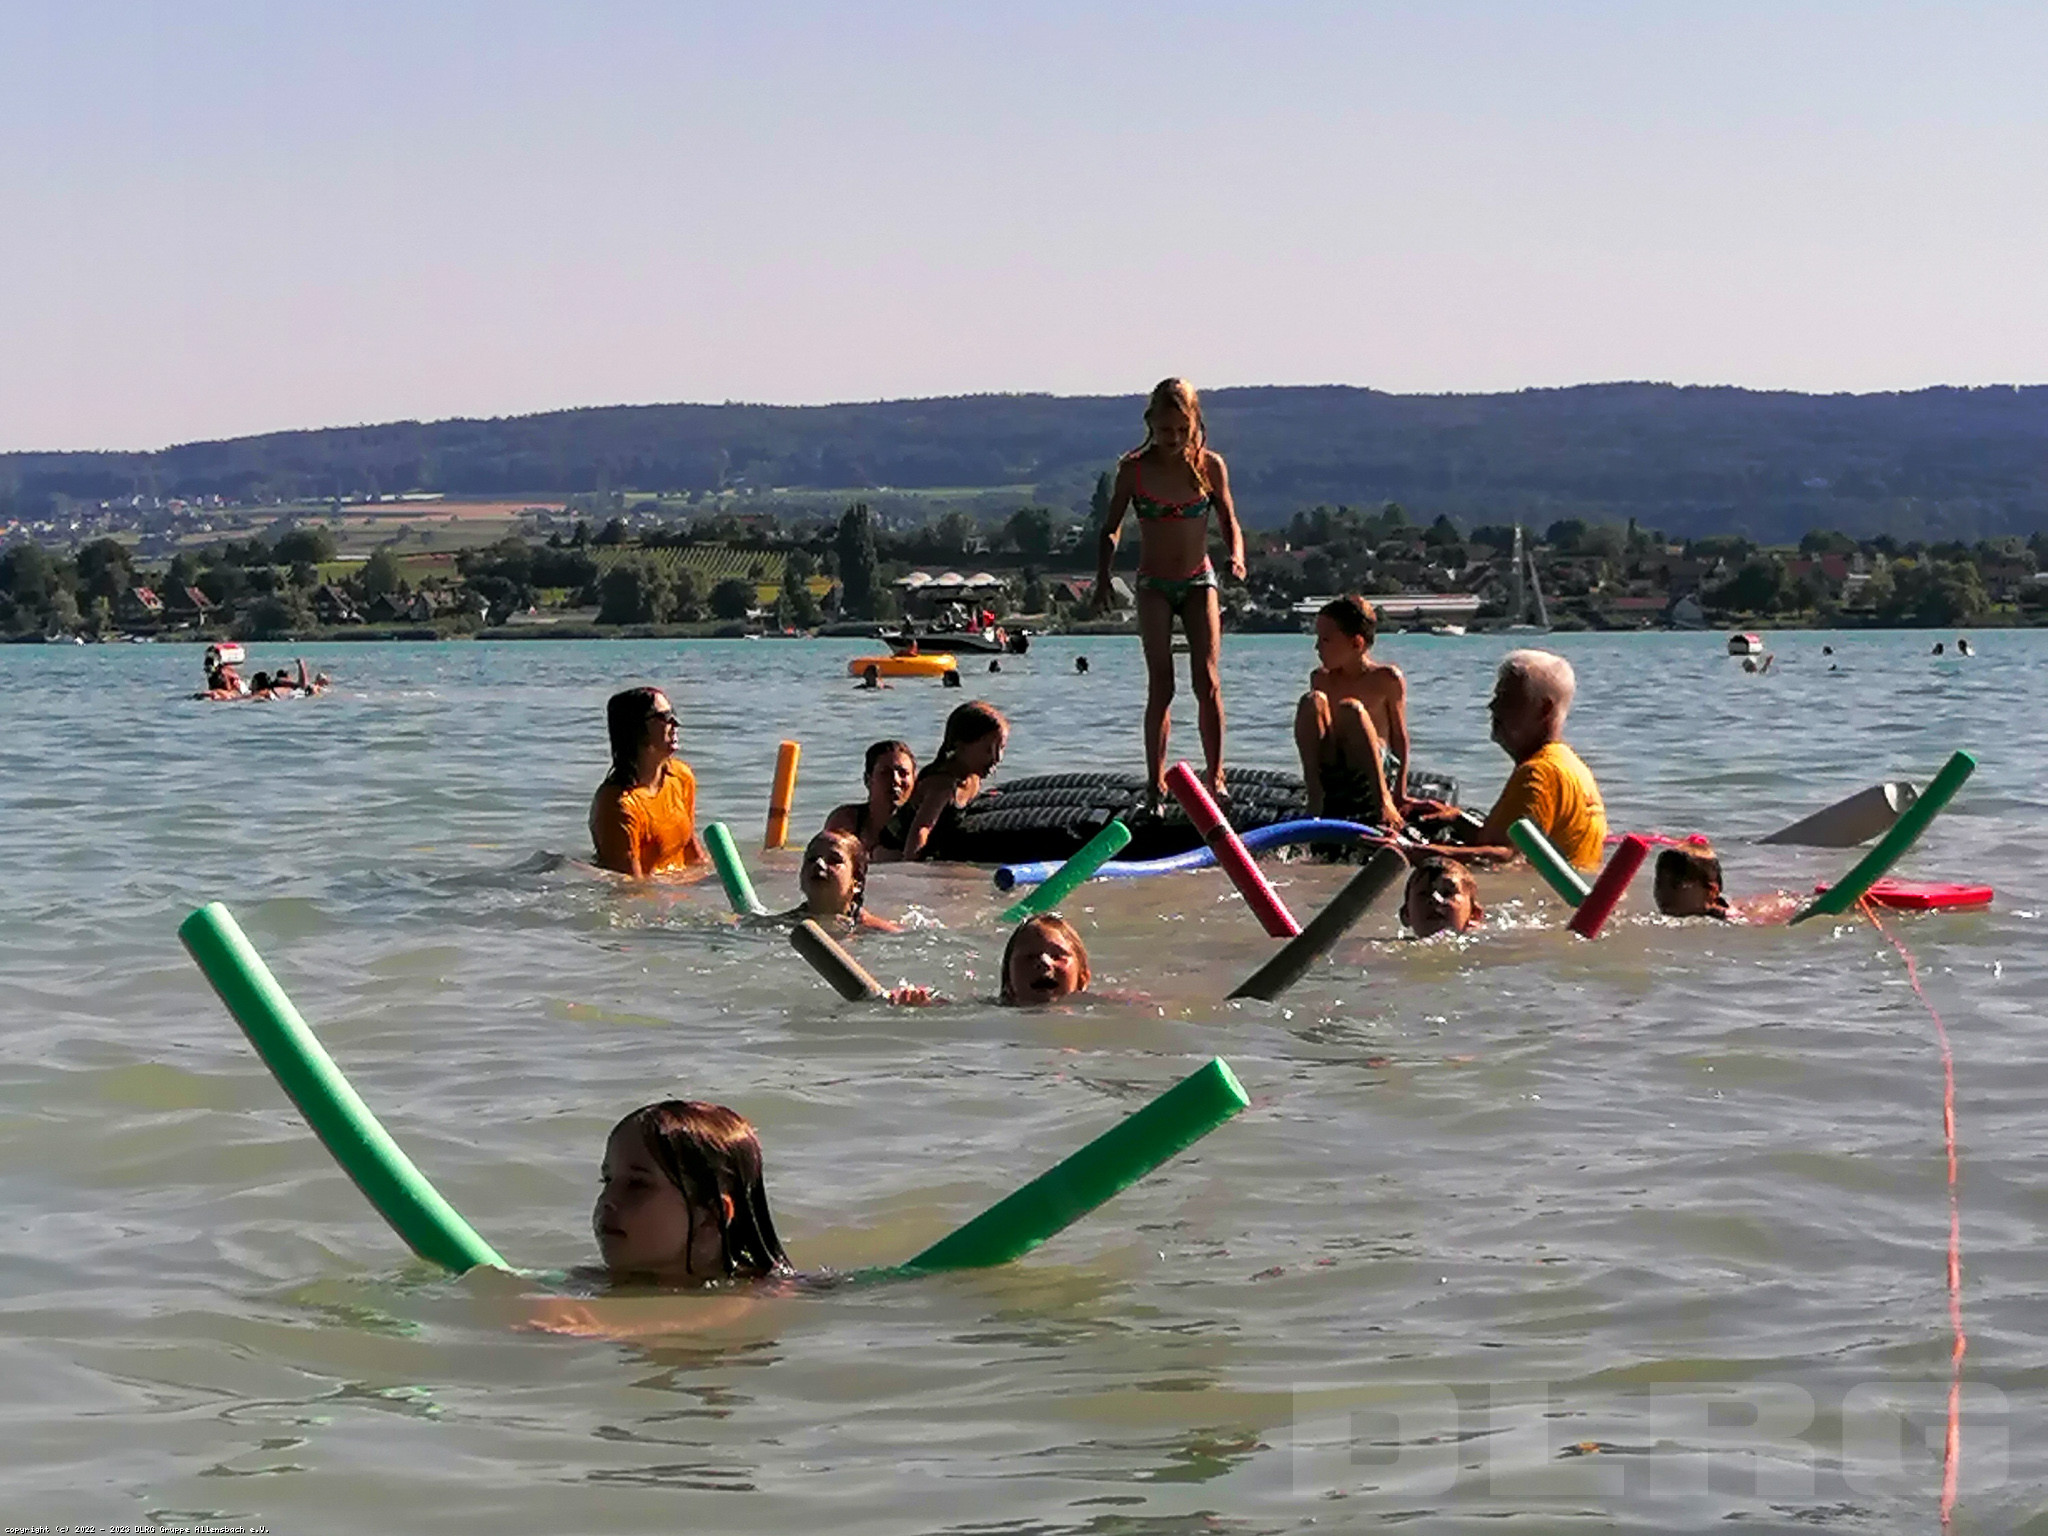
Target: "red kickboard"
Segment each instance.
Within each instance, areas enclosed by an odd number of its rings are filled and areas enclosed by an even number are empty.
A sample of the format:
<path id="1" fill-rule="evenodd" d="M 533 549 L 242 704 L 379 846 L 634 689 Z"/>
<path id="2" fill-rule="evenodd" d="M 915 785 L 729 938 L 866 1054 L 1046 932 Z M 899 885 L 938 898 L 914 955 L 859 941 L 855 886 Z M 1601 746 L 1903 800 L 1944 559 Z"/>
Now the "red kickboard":
<path id="1" fill-rule="evenodd" d="M 1944 882 L 1925 882 L 1888 879 L 1880 879 L 1870 887 L 1866 897 L 1876 905 L 1893 909 L 1918 911 L 1977 908 L 1990 905 L 1994 896 L 1994 890 L 1987 885 Z M 1821 894 L 1829 888 L 1825 883 L 1815 885 L 1814 894 Z"/>

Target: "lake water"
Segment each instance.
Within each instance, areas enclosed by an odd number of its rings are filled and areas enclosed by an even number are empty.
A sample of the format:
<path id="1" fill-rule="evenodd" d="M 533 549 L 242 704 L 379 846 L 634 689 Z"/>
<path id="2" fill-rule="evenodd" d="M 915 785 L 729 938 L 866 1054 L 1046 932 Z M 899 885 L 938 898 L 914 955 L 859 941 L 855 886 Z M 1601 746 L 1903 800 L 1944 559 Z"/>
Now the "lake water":
<path id="1" fill-rule="evenodd" d="M 927 1011 L 841 1004 L 775 935 L 734 931 L 713 887 L 635 889 L 534 855 L 582 852 L 609 691 L 652 680 L 675 698 L 703 809 L 757 849 L 777 740 L 804 741 L 798 827 L 855 793 L 863 745 L 900 735 L 928 754 L 954 695 L 917 682 L 863 697 L 843 675 L 853 642 L 348 645 L 308 655 L 338 677 L 330 697 L 263 706 L 190 703 L 200 652 L 191 646 L 0 647 L 0 1179 L 5 1186 L 0 1501 L 7 1523 L 258 1524 L 280 1531 L 913 1531 L 1124 1533 L 1503 1529 L 1933 1529 L 1949 1361 L 1940 1054 L 1897 956 L 1860 921 L 1749 929 L 1656 920 L 1644 878 L 1604 938 L 1583 944 L 1526 871 L 1485 879 L 1492 922 L 1464 941 L 1401 942 L 1380 910 L 1278 1006 L 1218 1001 L 1271 947 L 1219 874 L 1093 886 L 1072 906 L 1112 1000 L 1032 1016 L 973 1001 Z M 1777 635 L 1772 673 L 1745 676 L 1714 635 L 1556 637 L 1581 678 L 1569 735 L 1600 777 L 1616 828 L 1713 834 L 1735 893 L 1807 888 L 1849 857 L 1747 840 L 1876 779 L 1928 776 L 1959 746 L 1983 765 L 1901 872 L 1995 884 L 1989 912 L 1897 919 L 1955 1040 L 1967 1356 L 1958 1529 L 2013 1531 L 2048 1508 L 2048 1353 L 2042 1342 L 2048 875 L 2048 633 L 1985 633 L 1974 658 L 1930 657 L 1928 634 Z M 844 1268 L 905 1257 L 1216 1054 L 1247 1084 L 1252 1110 L 1025 1261 L 1001 1270 L 719 1308 L 699 1297 L 660 1301 L 679 1333 L 644 1343 L 524 1330 L 514 1281 L 447 1278 L 412 1260 L 300 1123 L 174 938 L 181 917 L 212 898 L 226 900 L 363 1095 L 443 1193 L 515 1264 L 555 1270 L 591 1260 L 588 1214 L 604 1131 L 626 1110 L 670 1093 L 731 1103 L 761 1128 L 778 1225 L 800 1266 Z M 1050 640 L 973 686 L 1014 720 L 1006 774 L 1138 764 L 1142 674 L 1134 641 Z M 880 870 L 870 899 L 920 926 L 860 942 L 871 970 L 986 999 L 1004 936 L 986 870 Z M 1411 678 L 1417 762 L 1456 773 L 1483 806 L 1506 772 L 1482 707 L 1505 637 L 1383 641 Z M 1307 641 L 1231 637 L 1224 653 L 1233 763 L 1285 767 Z M 1274 865 L 1294 910 L 1313 910 L 1345 871 Z M 794 899 L 794 854 L 750 855 L 763 893 Z M 1185 691 L 1175 743 L 1196 750 Z"/>

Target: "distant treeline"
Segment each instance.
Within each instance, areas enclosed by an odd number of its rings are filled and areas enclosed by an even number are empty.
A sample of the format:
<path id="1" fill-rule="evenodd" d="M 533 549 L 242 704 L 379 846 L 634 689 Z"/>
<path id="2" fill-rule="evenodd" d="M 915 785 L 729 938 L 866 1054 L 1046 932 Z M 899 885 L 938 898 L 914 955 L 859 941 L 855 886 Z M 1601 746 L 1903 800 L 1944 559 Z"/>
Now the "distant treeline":
<path id="1" fill-rule="evenodd" d="M 1933 540 L 2028 534 L 2048 526 L 2048 386 L 1952 388 L 1851 396 L 1627 383 L 1487 395 L 1397 395 L 1346 387 L 1216 389 L 1205 396 L 1212 443 L 1227 455 L 1241 511 L 1252 526 L 1273 526 L 1307 505 L 1398 501 L 1425 522 L 1445 514 L 1463 526 L 1521 520 L 1545 526 L 1563 517 L 1658 527 L 1677 537 L 1735 533 L 1768 543 L 1791 542 L 1812 527 Z M 665 492 L 828 490 L 1031 487 L 1031 501 L 1084 512 L 1099 473 L 1141 438 L 1141 398 L 993 395 L 818 407 L 672 405 L 581 409 L 526 417 L 325 429 L 185 445 L 153 453 L 0 454 L 0 517 L 37 518 L 63 499 L 220 496 L 243 502 L 435 491 L 455 496 L 557 495 L 606 490 Z"/>

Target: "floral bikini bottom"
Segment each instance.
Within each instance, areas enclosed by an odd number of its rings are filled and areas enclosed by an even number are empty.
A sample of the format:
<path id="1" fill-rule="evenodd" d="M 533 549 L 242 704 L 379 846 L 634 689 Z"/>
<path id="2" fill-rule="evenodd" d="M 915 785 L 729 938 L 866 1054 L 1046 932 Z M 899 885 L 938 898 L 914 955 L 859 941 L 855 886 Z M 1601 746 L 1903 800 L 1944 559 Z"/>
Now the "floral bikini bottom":
<path id="1" fill-rule="evenodd" d="M 1201 568 L 1186 577 L 1172 578 L 1140 573 L 1136 575 L 1136 590 L 1141 593 L 1152 592 L 1164 597 L 1175 614 L 1183 613 L 1190 596 L 1198 592 L 1219 587 L 1212 561 L 1205 558 Z"/>

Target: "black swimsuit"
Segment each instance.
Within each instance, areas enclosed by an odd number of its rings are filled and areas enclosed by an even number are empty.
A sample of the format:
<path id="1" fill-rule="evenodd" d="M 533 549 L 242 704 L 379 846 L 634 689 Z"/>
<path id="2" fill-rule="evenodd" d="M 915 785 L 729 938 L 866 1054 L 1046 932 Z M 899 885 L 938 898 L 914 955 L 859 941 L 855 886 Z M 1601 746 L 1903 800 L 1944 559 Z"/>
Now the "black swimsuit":
<path id="1" fill-rule="evenodd" d="M 909 830 L 914 819 L 917 796 L 913 793 L 897 810 L 878 835 L 878 846 L 900 853 L 904 850 Z M 957 829 L 962 813 L 957 801 L 949 795 L 946 804 L 930 830 L 922 857 L 930 858 L 943 841 L 948 841 Z M 954 794 L 959 790 L 956 782 Z"/>

